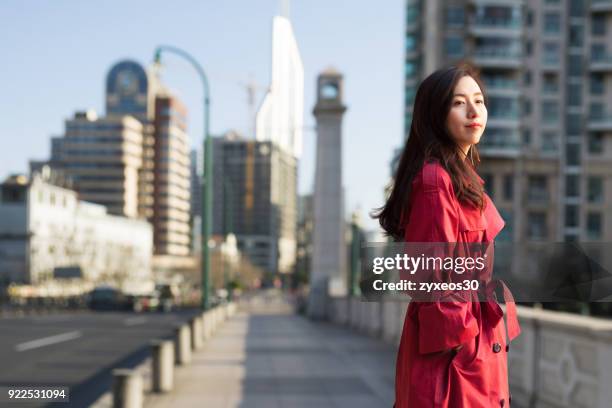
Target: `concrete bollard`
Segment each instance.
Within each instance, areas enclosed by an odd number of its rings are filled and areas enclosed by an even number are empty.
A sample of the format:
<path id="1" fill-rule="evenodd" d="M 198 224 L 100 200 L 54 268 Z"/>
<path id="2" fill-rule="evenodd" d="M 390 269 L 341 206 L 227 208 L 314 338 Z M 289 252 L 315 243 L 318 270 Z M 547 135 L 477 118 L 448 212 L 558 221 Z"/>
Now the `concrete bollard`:
<path id="1" fill-rule="evenodd" d="M 174 342 L 167 340 L 155 340 L 151 342 L 152 350 L 152 390 L 155 392 L 168 392 L 172 390 L 173 386 L 175 353 L 174 348 Z"/>
<path id="2" fill-rule="evenodd" d="M 113 408 L 142 408 L 143 404 L 143 380 L 141 375 L 136 370 L 126 369 L 116 369 L 112 371 L 113 381 L 112 385 L 113 403 Z"/>
<path id="3" fill-rule="evenodd" d="M 236 312 L 236 304 L 233 302 L 231 302 L 228 306 L 228 313 L 230 318 L 234 316 Z"/>
<path id="4" fill-rule="evenodd" d="M 206 315 L 205 311 L 199 315 L 199 317 L 201 324 L 201 332 L 202 336 L 201 337 L 203 342 L 205 342 L 209 337 L 207 325 L 208 324 Z"/>
<path id="5" fill-rule="evenodd" d="M 195 315 L 189 322 L 191 334 L 191 344 L 192 350 L 199 350 L 202 346 L 202 339 L 201 320 Z"/>
<path id="6" fill-rule="evenodd" d="M 210 338 L 209 327 L 209 321 L 208 316 L 206 312 L 202 312 L 200 316 L 201 316 L 202 326 L 202 337 L 204 341 L 205 341 Z"/>
<path id="7" fill-rule="evenodd" d="M 210 311 L 212 323 L 211 327 L 212 331 L 212 335 L 216 331 L 218 323 L 218 315 L 216 307 L 210 310 Z"/>
<path id="8" fill-rule="evenodd" d="M 183 325 L 176 328 L 175 337 L 175 361 L 177 365 L 183 365 L 188 364 L 191 360 L 191 331 L 188 325 Z"/>
<path id="9" fill-rule="evenodd" d="M 204 313 L 206 314 L 207 328 L 207 333 L 208 337 L 212 337 L 212 336 L 214 332 L 214 315 L 212 310 L 208 310 Z"/>

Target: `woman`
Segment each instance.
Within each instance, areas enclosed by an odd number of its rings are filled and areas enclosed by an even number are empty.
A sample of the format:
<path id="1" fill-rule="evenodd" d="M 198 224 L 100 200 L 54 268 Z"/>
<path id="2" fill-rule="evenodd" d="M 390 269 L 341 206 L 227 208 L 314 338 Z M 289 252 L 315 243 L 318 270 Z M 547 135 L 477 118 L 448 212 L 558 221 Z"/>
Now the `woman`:
<path id="1" fill-rule="evenodd" d="M 410 134 L 400 160 L 391 194 L 376 216 L 386 233 L 397 241 L 411 242 L 490 243 L 503 227 L 504 222 L 483 189 L 483 181 L 475 172 L 479 157 L 475 144 L 479 143 L 487 122 L 487 115 L 485 91 L 474 68 L 465 64 L 435 71 L 421 83 L 416 95 Z M 406 316 L 396 361 L 396 408 L 444 407 L 473 408 L 509 407 L 511 402 L 507 374 L 508 343 L 520 333 L 514 303 L 506 301 L 507 321 L 504 325 L 502 308 L 494 301 L 480 301 L 464 301 L 410 302 Z M 504 295 L 511 296 L 504 286 Z"/>

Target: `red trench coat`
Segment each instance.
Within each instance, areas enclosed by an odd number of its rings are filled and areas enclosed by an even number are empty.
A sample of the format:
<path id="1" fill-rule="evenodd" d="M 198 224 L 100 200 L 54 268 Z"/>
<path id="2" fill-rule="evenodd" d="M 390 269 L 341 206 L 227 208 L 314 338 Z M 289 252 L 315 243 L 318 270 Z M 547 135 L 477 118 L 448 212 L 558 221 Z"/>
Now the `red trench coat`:
<path id="1" fill-rule="evenodd" d="M 509 407 L 511 402 L 507 372 L 507 343 L 520 334 L 514 302 L 506 302 L 508 335 L 507 341 L 502 309 L 495 301 L 483 302 L 420 302 L 414 301 L 409 304 L 405 319 L 397 357 L 395 387 L 396 397 L 395 408 L 476 408 Z M 411 204 L 405 238 L 405 242 L 491 242 L 503 227 L 504 222 L 489 197 L 485 196 L 488 204 L 484 212 L 459 202 L 455 195 L 449 173 L 435 160 L 426 164 L 412 181 Z M 464 345 L 457 353 L 451 349 L 460 345 Z"/>

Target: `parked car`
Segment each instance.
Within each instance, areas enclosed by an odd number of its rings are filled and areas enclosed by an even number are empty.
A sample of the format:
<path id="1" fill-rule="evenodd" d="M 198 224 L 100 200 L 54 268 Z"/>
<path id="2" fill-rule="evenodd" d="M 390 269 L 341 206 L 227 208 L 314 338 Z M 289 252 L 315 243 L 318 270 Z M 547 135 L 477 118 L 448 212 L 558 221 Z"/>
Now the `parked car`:
<path id="1" fill-rule="evenodd" d="M 119 290 L 109 286 L 100 286 L 93 289 L 89 294 L 87 303 L 89 308 L 93 310 L 126 310 L 128 306 L 128 298 Z"/>

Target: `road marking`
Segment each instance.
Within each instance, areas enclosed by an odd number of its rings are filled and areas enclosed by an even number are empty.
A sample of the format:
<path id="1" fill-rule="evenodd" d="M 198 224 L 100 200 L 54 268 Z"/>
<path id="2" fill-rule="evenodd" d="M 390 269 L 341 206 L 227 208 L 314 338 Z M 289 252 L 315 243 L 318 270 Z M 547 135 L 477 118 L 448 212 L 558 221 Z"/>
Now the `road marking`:
<path id="1" fill-rule="evenodd" d="M 17 352 L 21 352 L 54 344 L 78 338 L 82 336 L 82 334 L 79 330 L 65 333 L 30 341 L 19 344 L 14 347 Z"/>
<path id="2" fill-rule="evenodd" d="M 129 326 L 131 326 L 145 323 L 148 320 L 146 319 L 148 318 L 140 316 L 142 317 L 134 317 L 124 320 L 124 325 Z"/>

